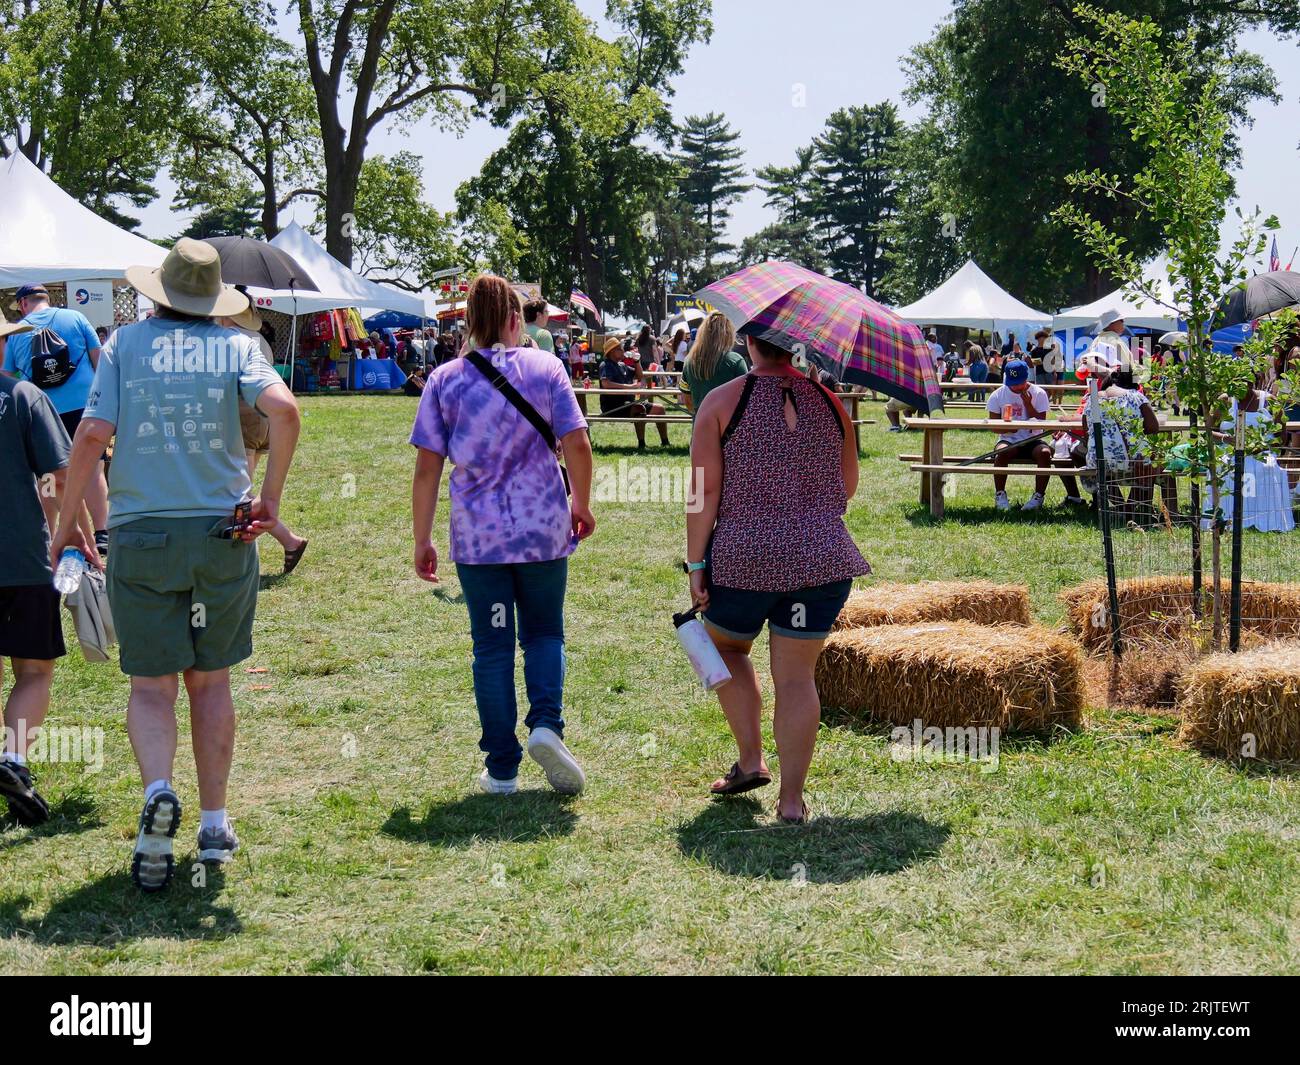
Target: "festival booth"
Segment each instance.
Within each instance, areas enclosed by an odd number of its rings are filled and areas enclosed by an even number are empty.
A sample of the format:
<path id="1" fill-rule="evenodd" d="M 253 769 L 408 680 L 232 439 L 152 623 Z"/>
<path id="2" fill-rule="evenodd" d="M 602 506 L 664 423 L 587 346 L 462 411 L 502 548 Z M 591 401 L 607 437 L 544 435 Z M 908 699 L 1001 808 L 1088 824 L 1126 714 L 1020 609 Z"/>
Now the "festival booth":
<path id="1" fill-rule="evenodd" d="M 1039 329 L 1051 326 L 1053 316 L 1026 305 L 1000 287 L 972 260 L 968 260 L 959 270 L 933 291 L 912 304 L 894 309 L 894 313 L 905 320 L 919 326 L 947 326 L 982 331 L 1005 336 L 1014 332 L 1023 342 Z"/>
<path id="2" fill-rule="evenodd" d="M 94 325 L 111 327 L 138 319 L 135 291 L 125 282 L 125 268 L 136 265 L 154 267 L 161 265 L 167 250 L 106 220 L 75 200 L 19 151 L 0 161 L 0 208 L 5 214 L 0 230 L 0 290 L 13 290 L 26 283 L 44 283 L 50 290 L 51 302 L 80 310 Z M 3 303 L 6 309 L 11 301 L 7 293 Z"/>
<path id="3" fill-rule="evenodd" d="M 249 288 L 247 293 L 262 316 L 283 316 L 279 323 L 271 321 L 278 338 L 287 332 L 290 341 L 273 345 L 278 360 L 282 356 L 293 374 L 289 378 L 295 390 L 312 391 L 322 386 L 361 390 L 401 388 L 406 378 L 394 359 L 365 358 L 354 354 L 355 345 L 366 340 L 367 332 L 356 307 L 395 311 L 423 318 L 426 312 L 421 297 L 379 284 L 359 275 L 333 257 L 296 222 L 286 227 L 270 243 L 295 257 L 319 287 L 317 291 L 278 290 Z"/>

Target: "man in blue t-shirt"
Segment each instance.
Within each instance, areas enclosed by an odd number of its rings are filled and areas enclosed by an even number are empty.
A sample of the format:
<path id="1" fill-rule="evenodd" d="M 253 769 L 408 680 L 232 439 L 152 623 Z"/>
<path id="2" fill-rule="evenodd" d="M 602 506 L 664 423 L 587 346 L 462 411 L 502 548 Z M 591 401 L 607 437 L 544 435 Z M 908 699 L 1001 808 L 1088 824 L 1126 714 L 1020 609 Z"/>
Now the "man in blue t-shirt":
<path id="1" fill-rule="evenodd" d="M 70 438 L 75 437 L 100 358 L 100 339 L 87 318 L 76 310 L 51 307 L 47 289 L 42 284 L 28 284 L 19 288 L 13 307 L 22 315 L 21 324 L 30 325 L 33 332 L 14 336 L 9 339 L 3 366 L 5 372 L 38 385 L 33 379 L 31 351 L 34 332 L 49 328 L 66 344 L 71 376 L 60 385 L 45 390 Z M 87 488 L 85 501 L 93 519 L 97 544 L 102 555 L 107 549 L 108 496 L 103 461 Z"/>

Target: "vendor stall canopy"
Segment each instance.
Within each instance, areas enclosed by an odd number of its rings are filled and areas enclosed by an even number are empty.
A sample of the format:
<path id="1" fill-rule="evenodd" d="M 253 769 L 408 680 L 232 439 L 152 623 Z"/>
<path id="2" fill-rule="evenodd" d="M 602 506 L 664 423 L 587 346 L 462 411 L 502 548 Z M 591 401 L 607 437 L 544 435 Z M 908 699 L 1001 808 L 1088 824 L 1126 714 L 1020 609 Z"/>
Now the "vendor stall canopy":
<path id="1" fill-rule="evenodd" d="M 345 307 L 371 308 L 403 312 L 419 317 L 426 315 L 421 297 L 370 280 L 355 272 L 333 257 L 297 223 L 293 222 L 282 230 L 270 243 L 294 257 L 308 272 L 319 288 L 317 292 L 249 288 L 248 293 L 256 307 L 288 314 L 303 314 Z"/>
<path id="2" fill-rule="evenodd" d="M 1037 328 L 1051 326 L 1052 316 L 1023 303 L 997 285 L 973 260 L 968 260 L 960 269 L 937 288 L 912 304 L 894 309 L 894 313 L 905 320 L 919 326 L 948 326 L 979 330 L 988 330 L 1004 334 L 1015 333 L 1022 338 Z"/>
<path id="3" fill-rule="evenodd" d="M 0 208 L 4 216 L 0 231 L 0 288 L 15 288 L 26 283 L 53 283 L 71 280 L 122 279 L 128 266 L 159 267 L 167 250 L 108 222 L 75 200 L 19 151 L 0 161 Z"/>

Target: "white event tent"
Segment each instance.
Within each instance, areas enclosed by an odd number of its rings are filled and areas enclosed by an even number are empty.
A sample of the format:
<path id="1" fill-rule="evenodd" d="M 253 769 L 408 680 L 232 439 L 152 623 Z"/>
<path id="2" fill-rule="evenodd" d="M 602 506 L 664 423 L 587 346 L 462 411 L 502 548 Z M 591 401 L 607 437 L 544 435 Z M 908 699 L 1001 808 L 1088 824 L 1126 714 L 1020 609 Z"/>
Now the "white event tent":
<path id="1" fill-rule="evenodd" d="M 1073 329 L 1090 330 L 1096 326 L 1101 315 L 1110 310 L 1115 310 L 1123 317 L 1128 327 L 1156 330 L 1164 332 L 1182 329 L 1178 313 L 1166 305 L 1174 303 L 1163 262 L 1158 262 L 1146 269 L 1145 274 L 1155 276 L 1156 286 L 1154 294 L 1160 302 L 1152 302 L 1140 296 L 1131 297 L 1121 288 L 1091 303 L 1060 312 L 1053 318 L 1053 328 L 1058 331 Z"/>
<path id="2" fill-rule="evenodd" d="M 0 227 L 0 288 L 13 288 L 29 282 L 52 283 L 79 280 L 122 280 L 127 267 L 137 265 L 155 267 L 162 263 L 166 250 L 139 236 L 122 229 L 80 204 L 20 152 L 0 161 L 0 208 L 5 216 Z"/>
<path id="3" fill-rule="evenodd" d="M 893 309 L 898 316 L 918 326 L 948 326 L 1002 333 L 1017 332 L 1024 335 L 1035 329 L 1052 325 L 1052 316 L 1022 303 L 999 286 L 972 260 L 968 260 L 959 270 L 934 290 L 912 304 Z"/>
<path id="4" fill-rule="evenodd" d="M 249 287 L 248 294 L 258 308 L 295 316 L 346 307 L 371 308 L 404 312 L 423 317 L 427 316 L 424 302 L 418 294 L 404 292 L 372 281 L 356 273 L 331 255 L 296 221 L 282 230 L 270 243 L 290 255 L 303 266 L 318 287 L 318 291 L 278 290 Z"/>

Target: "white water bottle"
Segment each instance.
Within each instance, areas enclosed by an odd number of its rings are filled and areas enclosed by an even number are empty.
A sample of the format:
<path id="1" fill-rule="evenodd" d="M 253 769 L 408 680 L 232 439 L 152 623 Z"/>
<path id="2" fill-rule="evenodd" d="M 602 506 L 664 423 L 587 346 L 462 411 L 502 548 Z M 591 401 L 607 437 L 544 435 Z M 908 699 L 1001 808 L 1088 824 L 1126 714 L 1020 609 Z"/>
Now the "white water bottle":
<path id="1" fill-rule="evenodd" d="M 698 620 L 697 611 L 693 609 L 685 613 L 672 615 L 679 641 L 683 647 L 697 676 L 706 690 L 712 691 L 730 681 L 731 675 L 703 623 Z"/>
<path id="2" fill-rule="evenodd" d="M 82 578 L 88 567 L 85 557 L 78 549 L 69 547 L 62 552 L 54 577 L 53 583 L 59 593 L 65 595 L 73 593 L 79 588 Z"/>

